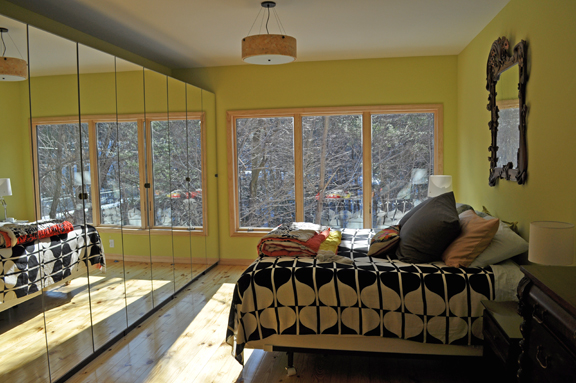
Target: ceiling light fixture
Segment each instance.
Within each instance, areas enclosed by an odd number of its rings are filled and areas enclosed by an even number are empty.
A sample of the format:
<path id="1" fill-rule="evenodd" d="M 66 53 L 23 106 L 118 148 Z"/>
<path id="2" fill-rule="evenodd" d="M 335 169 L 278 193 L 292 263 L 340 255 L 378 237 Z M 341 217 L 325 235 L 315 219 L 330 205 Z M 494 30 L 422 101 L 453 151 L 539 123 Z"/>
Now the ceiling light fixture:
<path id="1" fill-rule="evenodd" d="M 281 34 L 270 34 L 268 28 L 268 24 L 270 17 L 270 9 L 275 7 L 276 3 L 272 1 L 264 1 L 260 5 L 267 10 L 267 17 L 266 12 L 262 13 L 261 28 L 266 17 L 266 34 L 250 35 L 252 29 L 262 10 L 258 14 L 247 36 L 242 41 L 242 59 L 249 64 L 272 65 L 290 63 L 296 59 L 296 38 L 286 35 L 285 31 L 275 10 L 274 15 L 278 25 Z"/>
<path id="2" fill-rule="evenodd" d="M 0 81 L 21 81 L 27 79 L 27 64 L 25 60 L 17 58 L 9 57 L 5 57 L 6 48 L 6 44 L 4 40 L 4 33 L 9 33 L 7 28 L 0 27 L 0 32 L 2 55 L 0 58 Z M 10 36 L 9 36 L 15 46 L 16 45 Z"/>

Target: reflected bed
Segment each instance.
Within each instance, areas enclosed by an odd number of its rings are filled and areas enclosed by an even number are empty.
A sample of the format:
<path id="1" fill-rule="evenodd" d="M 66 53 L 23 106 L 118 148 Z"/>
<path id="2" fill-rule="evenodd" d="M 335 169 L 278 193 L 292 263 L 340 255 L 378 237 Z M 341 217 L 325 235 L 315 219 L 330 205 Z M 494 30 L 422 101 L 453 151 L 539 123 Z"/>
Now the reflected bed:
<path id="1" fill-rule="evenodd" d="M 78 274 L 86 271 L 85 262 L 100 269 L 105 266 L 104 253 L 100 237 L 96 229 L 90 225 L 86 225 L 86 231 L 83 226 L 74 226 L 74 230 L 68 233 L 54 236 L 15 246 L 11 248 L 0 249 L 0 311 L 21 303 L 26 300 L 38 295 L 44 289 L 66 281 Z"/>

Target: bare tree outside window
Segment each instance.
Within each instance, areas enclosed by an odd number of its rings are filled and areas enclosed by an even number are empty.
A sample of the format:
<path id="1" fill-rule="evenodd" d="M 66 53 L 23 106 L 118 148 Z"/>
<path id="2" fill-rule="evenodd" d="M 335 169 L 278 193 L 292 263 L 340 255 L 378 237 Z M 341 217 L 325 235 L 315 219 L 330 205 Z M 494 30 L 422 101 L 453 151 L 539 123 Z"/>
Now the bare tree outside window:
<path id="1" fill-rule="evenodd" d="M 102 224 L 142 226 L 140 206 L 140 199 L 138 137 L 138 126 L 136 121 L 128 122 L 96 122 L 100 202 L 100 219 Z"/>
<path id="2" fill-rule="evenodd" d="M 154 210 L 154 221 L 156 226 L 172 226 L 199 227 L 203 226 L 202 203 L 202 159 L 201 126 L 200 120 L 172 120 L 168 121 L 152 121 L 152 140 L 155 212 Z"/>
<path id="3" fill-rule="evenodd" d="M 434 113 L 407 113 L 405 114 L 380 114 L 372 116 L 372 219 L 374 228 L 379 228 L 397 223 L 404 214 L 426 198 L 428 183 L 428 176 L 434 173 Z"/>
<path id="4" fill-rule="evenodd" d="M 294 121 L 292 117 L 278 117 L 276 118 L 252 118 L 236 120 L 236 135 L 238 163 L 237 173 L 239 189 L 239 221 L 241 227 L 273 227 L 285 222 L 295 221 L 294 155 L 293 131 Z"/>
<path id="5" fill-rule="evenodd" d="M 92 214 L 90 189 L 87 185 L 91 184 L 90 175 L 90 168 L 88 146 L 88 124 L 81 124 L 81 135 L 78 123 L 70 124 L 55 124 L 37 125 L 36 129 L 37 141 L 38 169 L 41 214 L 42 218 L 64 218 L 75 224 L 83 224 L 85 218 L 87 222 L 92 222 Z M 77 196 L 83 192 L 89 193 L 85 204 Z M 82 187 L 82 180 L 87 187 Z"/>
<path id="6" fill-rule="evenodd" d="M 304 185 L 304 205 L 305 221 L 330 226 L 334 228 L 363 228 L 362 179 L 362 115 L 334 115 L 332 116 L 306 116 L 302 118 Z"/>

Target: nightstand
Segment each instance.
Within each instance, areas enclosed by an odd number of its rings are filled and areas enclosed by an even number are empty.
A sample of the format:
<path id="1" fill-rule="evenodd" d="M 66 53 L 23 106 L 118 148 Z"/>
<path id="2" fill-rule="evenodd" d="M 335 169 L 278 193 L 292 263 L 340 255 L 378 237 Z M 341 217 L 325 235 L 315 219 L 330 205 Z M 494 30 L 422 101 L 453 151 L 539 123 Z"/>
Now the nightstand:
<path id="1" fill-rule="evenodd" d="M 520 353 L 520 348 L 519 343 L 522 338 L 520 327 L 523 318 L 517 313 L 518 302 L 506 301 L 501 302 L 495 301 L 481 301 L 485 308 L 483 318 L 484 356 L 488 358 L 495 356 L 502 363 L 505 370 L 511 376 L 515 376 L 518 364 L 518 357 Z"/>
<path id="2" fill-rule="evenodd" d="M 522 330 L 523 338 L 521 345 L 520 363 L 518 373 L 519 381 L 526 382 L 576 382 L 576 268 L 568 266 L 549 266 L 528 265 L 520 267 L 526 276 L 520 283 L 518 289 L 520 300 L 520 311 L 523 316 Z"/>

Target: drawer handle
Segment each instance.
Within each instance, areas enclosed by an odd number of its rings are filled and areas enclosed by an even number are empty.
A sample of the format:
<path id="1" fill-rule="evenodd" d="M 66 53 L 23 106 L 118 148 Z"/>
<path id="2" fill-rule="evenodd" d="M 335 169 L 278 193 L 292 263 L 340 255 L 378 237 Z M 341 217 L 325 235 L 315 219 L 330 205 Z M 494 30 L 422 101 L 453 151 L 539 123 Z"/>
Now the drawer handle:
<path id="1" fill-rule="evenodd" d="M 537 346 L 536 359 L 541 367 L 544 369 L 547 369 L 548 365 L 548 356 L 545 356 L 544 359 L 544 363 L 542 362 L 540 358 L 540 354 L 543 348 L 543 346 Z"/>
<path id="2" fill-rule="evenodd" d="M 545 309 L 541 309 L 539 316 L 538 313 L 538 305 L 535 305 L 534 308 L 532 315 L 533 318 L 538 324 L 542 324 L 544 321 L 544 317 L 547 312 L 547 310 Z"/>

